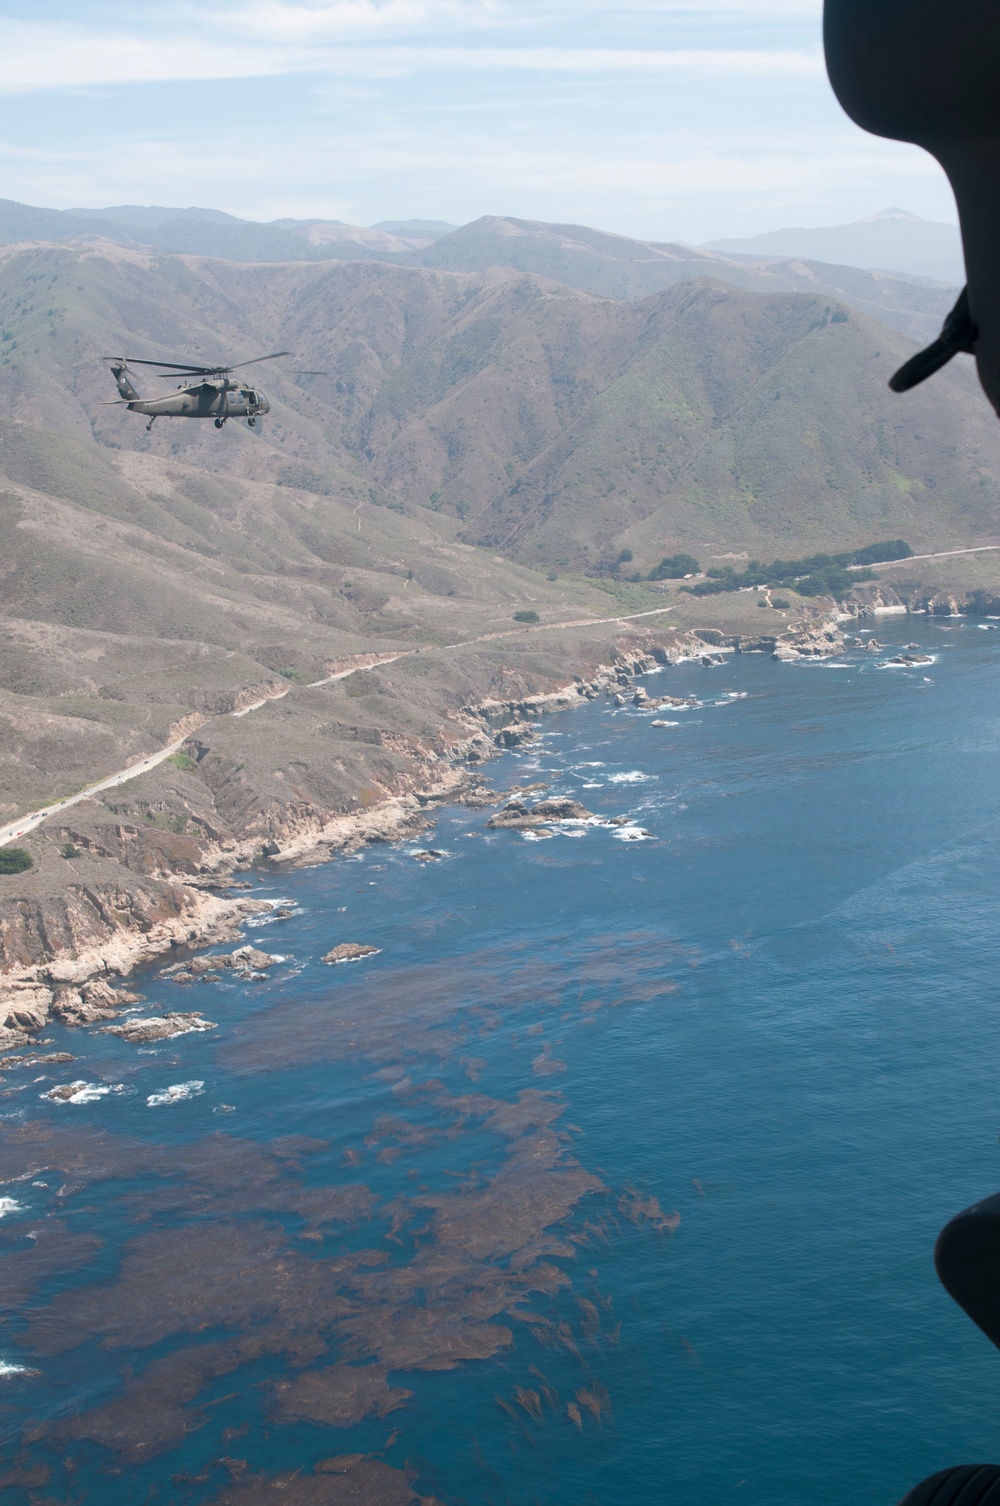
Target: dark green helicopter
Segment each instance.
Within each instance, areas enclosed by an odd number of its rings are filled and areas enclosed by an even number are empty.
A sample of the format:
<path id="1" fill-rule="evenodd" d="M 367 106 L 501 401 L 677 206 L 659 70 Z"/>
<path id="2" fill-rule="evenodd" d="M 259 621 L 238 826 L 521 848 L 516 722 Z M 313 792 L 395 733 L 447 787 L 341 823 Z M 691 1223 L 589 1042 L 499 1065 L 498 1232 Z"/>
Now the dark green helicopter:
<path id="1" fill-rule="evenodd" d="M 149 416 L 147 432 L 158 417 L 181 418 L 213 418 L 217 429 L 221 429 L 229 418 L 245 418 L 249 427 L 254 428 L 260 418 L 270 410 L 269 401 L 262 392 L 232 374 L 251 365 L 289 355 L 286 350 L 228 366 L 205 366 L 133 359 L 130 365 L 157 368 L 160 379 L 189 378 L 188 384 L 182 381 L 176 391 L 161 397 L 142 397 L 129 377 L 130 363 L 125 356 L 109 356 L 102 358 L 111 362 L 111 370 L 121 396 L 106 405 L 125 404 L 129 410 Z M 302 372 L 297 375 L 321 375 Z"/>

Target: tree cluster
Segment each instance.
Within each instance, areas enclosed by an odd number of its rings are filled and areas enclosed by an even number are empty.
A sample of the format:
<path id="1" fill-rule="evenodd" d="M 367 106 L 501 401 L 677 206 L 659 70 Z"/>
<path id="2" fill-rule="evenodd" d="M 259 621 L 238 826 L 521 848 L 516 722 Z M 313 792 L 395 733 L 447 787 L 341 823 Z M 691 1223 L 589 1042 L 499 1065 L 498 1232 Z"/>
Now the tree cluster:
<path id="1" fill-rule="evenodd" d="M 829 596 L 842 601 L 859 582 L 878 578 L 867 565 L 910 557 L 913 551 L 905 541 L 898 539 L 865 546 L 855 550 L 832 554 L 822 553 L 795 560 L 776 560 L 767 565 L 751 559 L 744 570 L 738 571 L 731 566 L 709 568 L 706 580 L 682 589 L 701 596 L 758 587 L 782 587 L 795 590 L 801 596 Z"/>
<path id="2" fill-rule="evenodd" d="M 700 564 L 691 554 L 679 552 L 670 556 L 664 557 L 656 567 L 649 572 L 648 579 L 652 581 L 668 579 L 680 579 L 687 575 L 700 573 Z"/>

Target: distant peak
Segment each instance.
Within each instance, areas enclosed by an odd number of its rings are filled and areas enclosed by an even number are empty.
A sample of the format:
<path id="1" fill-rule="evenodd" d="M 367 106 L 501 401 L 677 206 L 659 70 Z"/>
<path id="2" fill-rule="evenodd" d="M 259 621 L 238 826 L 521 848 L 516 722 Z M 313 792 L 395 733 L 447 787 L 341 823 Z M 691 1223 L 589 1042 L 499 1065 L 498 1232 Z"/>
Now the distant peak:
<path id="1" fill-rule="evenodd" d="M 891 207 L 855 221 L 854 224 L 869 224 L 889 221 L 916 225 L 929 223 L 921 217 L 898 207 Z"/>

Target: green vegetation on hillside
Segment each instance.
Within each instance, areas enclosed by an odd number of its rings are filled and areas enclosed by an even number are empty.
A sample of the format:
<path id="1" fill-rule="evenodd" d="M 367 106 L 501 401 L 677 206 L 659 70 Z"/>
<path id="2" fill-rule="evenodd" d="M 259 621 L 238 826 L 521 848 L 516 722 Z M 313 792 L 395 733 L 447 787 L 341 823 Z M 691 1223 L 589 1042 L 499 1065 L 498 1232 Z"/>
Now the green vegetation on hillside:
<path id="1" fill-rule="evenodd" d="M 664 557 L 656 567 L 649 572 L 648 579 L 652 581 L 668 579 L 680 579 L 687 575 L 700 573 L 700 564 L 691 554 L 679 552 L 673 555 Z"/>
<path id="2" fill-rule="evenodd" d="M 0 875 L 10 875 L 22 873 L 33 867 L 33 859 L 25 849 L 15 847 L 0 848 Z"/>
<path id="3" fill-rule="evenodd" d="M 871 562 L 900 560 L 910 557 L 914 551 L 904 540 L 897 539 L 832 555 L 823 553 L 796 560 L 776 560 L 767 565 L 751 559 L 744 571 L 737 571 L 731 566 L 711 568 L 707 573 L 709 578 L 694 585 L 679 588 L 694 595 L 703 596 L 764 586 L 793 588 L 801 596 L 831 596 L 839 600 L 847 596 L 855 584 L 877 578 L 873 570 L 865 567 Z"/>

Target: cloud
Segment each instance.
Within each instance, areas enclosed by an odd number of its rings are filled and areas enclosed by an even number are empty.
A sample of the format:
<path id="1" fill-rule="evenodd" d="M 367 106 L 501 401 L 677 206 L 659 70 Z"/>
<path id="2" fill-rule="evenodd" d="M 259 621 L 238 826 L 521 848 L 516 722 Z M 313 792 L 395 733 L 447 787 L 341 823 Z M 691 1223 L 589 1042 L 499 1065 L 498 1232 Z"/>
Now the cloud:
<path id="1" fill-rule="evenodd" d="M 730 233 L 750 233 L 782 223 L 835 223 L 899 200 L 930 217 L 949 217 L 942 173 L 928 156 L 899 144 L 863 137 L 846 124 L 784 140 L 778 131 L 747 133 L 737 142 L 721 134 L 713 141 L 684 130 L 607 138 L 594 126 L 553 131 L 544 142 L 484 131 L 471 120 L 458 133 L 448 118 L 411 130 L 408 118 L 328 132 L 270 134 L 250 157 L 232 156 L 226 141 L 194 134 L 180 142 L 166 134 L 87 150 L 0 150 L 0 171 L 14 196 L 73 205 L 122 202 L 209 203 L 249 218 L 326 216 L 357 224 L 413 214 L 465 222 L 488 212 L 599 226 L 648 239 L 702 241 Z"/>
<path id="2" fill-rule="evenodd" d="M 435 71 L 581 74 L 673 74 L 690 78 L 773 77 L 819 77 L 823 62 L 817 49 L 647 48 L 541 46 L 383 45 L 377 47 L 285 37 L 281 42 L 254 41 L 252 25 L 239 36 L 215 37 L 205 26 L 197 35 L 184 35 L 185 28 L 172 27 L 166 36 L 141 36 L 125 33 L 92 33 L 82 28 L 22 25 L 9 28 L 0 65 L 0 92 L 15 93 L 129 83 L 248 78 L 303 73 L 379 78 Z"/>
<path id="3" fill-rule="evenodd" d="M 941 173 L 916 150 L 867 138 L 842 116 L 825 82 L 819 36 L 821 0 L 245 0 L 239 13 L 184 0 L 138 9 L 96 0 L 69 15 L 60 0 L 11 0 L 21 19 L 7 19 L 0 63 L 0 138 L 31 143 L 26 151 L 0 147 L 3 193 L 26 200 L 66 205 L 139 202 L 211 204 L 252 219 L 316 215 L 363 223 L 407 214 L 461 221 L 489 212 L 593 224 L 644 237 L 695 239 L 767 229 L 782 223 L 836 223 L 900 202 L 930 217 L 948 217 Z M 252 124 L 253 151 L 233 152 L 228 120 Z"/>

